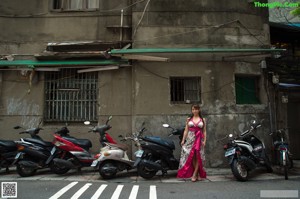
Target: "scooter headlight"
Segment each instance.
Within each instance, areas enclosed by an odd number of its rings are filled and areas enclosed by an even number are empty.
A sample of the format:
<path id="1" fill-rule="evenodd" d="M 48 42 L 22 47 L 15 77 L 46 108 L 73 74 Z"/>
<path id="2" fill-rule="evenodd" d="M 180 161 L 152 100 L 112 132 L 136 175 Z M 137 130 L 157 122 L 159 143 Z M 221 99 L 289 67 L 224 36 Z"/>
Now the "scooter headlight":
<path id="1" fill-rule="evenodd" d="M 104 157 L 105 155 L 106 157 L 111 155 L 111 153 L 107 151 L 103 153 Z"/>
<path id="2" fill-rule="evenodd" d="M 53 144 L 58 147 L 63 146 L 65 146 L 67 144 L 57 141 Z"/>

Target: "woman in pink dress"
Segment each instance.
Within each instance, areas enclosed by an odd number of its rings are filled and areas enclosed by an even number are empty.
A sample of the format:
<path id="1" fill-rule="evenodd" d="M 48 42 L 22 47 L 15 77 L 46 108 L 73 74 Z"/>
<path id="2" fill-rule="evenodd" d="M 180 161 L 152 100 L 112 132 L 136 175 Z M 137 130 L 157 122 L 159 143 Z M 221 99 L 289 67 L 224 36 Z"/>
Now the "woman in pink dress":
<path id="1" fill-rule="evenodd" d="M 196 105 L 192 105 L 192 117 L 187 119 L 182 141 L 181 143 L 182 147 L 179 168 L 177 175 L 178 178 L 191 178 L 192 182 L 196 182 L 197 180 L 201 180 L 206 178 L 206 172 L 203 167 L 204 155 L 204 149 L 206 142 L 206 123 L 204 118 L 202 117 L 199 105 L 195 104 Z"/>

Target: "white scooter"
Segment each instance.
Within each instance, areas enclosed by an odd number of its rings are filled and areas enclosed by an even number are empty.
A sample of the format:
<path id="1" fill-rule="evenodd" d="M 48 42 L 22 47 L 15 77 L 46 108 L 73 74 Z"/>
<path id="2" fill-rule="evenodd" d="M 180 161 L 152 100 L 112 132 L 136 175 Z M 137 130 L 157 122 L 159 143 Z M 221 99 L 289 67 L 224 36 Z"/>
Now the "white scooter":
<path id="1" fill-rule="evenodd" d="M 101 149 L 99 158 L 93 162 L 91 166 L 99 170 L 99 173 L 103 179 L 110 179 L 116 176 L 117 172 L 122 171 L 126 169 L 127 171 L 133 169 L 135 161 L 129 159 L 127 154 L 128 146 L 121 144 L 104 143 L 107 145 Z M 139 139 L 140 141 L 140 136 L 145 129 L 144 127 L 143 129 L 136 133 L 135 133 L 128 137 L 124 137 L 120 135 L 119 137 L 123 138 L 122 141 L 131 140 L 135 142 L 137 147 L 138 147 L 138 151 L 134 153 L 138 158 L 141 150 Z"/>

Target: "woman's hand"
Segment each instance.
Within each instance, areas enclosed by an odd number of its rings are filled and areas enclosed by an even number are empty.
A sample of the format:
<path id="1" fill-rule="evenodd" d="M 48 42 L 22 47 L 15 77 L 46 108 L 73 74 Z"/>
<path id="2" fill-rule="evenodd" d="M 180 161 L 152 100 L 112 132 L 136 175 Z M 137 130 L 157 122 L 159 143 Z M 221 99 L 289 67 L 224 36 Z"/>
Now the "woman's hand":
<path id="1" fill-rule="evenodd" d="M 202 141 L 202 146 L 205 147 L 206 143 L 207 142 Z"/>
<path id="2" fill-rule="evenodd" d="M 182 140 L 181 142 L 181 146 L 183 146 L 185 142 L 185 140 Z"/>

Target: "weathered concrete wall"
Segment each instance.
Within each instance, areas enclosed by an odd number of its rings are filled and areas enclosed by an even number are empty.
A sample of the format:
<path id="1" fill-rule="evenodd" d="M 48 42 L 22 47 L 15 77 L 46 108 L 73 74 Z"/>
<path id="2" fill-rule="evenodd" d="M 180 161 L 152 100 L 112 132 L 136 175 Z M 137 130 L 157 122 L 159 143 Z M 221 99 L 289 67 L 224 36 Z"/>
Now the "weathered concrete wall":
<path id="1" fill-rule="evenodd" d="M 252 62 L 250 60 L 225 62 L 214 54 L 203 55 L 193 54 L 170 54 L 161 56 L 171 57 L 171 62 L 167 63 L 133 61 L 133 67 L 110 71 L 99 72 L 99 105 L 98 110 L 99 124 L 103 124 L 109 115 L 114 115 L 110 123 L 113 127 L 110 131 L 115 138 L 120 134 L 124 135 L 140 129 L 143 122 L 148 130 L 145 134 L 151 134 L 166 137 L 169 132 L 162 127 L 162 123 L 168 123 L 175 127 L 183 126 L 187 115 L 190 114 L 190 104 L 170 104 L 169 76 L 200 76 L 202 93 L 201 107 L 207 122 L 208 139 L 207 144 L 207 166 L 217 167 L 227 165 L 221 144 L 215 140 L 235 131 L 240 132 L 246 130 L 247 123 L 252 119 L 268 118 L 268 112 L 262 76 L 258 61 Z M 240 48 L 250 47 L 257 48 L 269 43 L 269 32 L 267 22 L 266 10 L 253 8 L 247 1 L 234 0 L 229 3 L 215 0 L 209 1 L 158 0 L 150 2 L 140 23 L 146 1 L 135 5 L 132 14 L 127 10 L 123 25 L 133 25 L 133 48 L 160 47 L 196 47 L 203 48 L 207 47 Z M 110 41 L 119 39 L 119 31 L 105 27 L 109 25 L 120 25 L 120 12 L 85 12 L 59 13 L 49 11 L 48 1 L 28 0 L 20 6 L 16 0 L 6 0 L 0 3 L 0 12 L 6 17 L 0 17 L 0 25 L 7 28 L 0 33 L 0 54 L 30 54 L 42 52 L 48 42 L 67 41 L 99 40 Z M 43 114 L 43 107 L 44 83 L 40 81 L 32 86 L 30 94 L 26 94 L 29 87 L 27 80 L 19 80 L 18 71 L 3 72 L 2 88 L 2 98 L 3 108 L 0 113 L 1 138 L 18 139 L 19 135 L 6 133 L 16 124 L 35 126 Z M 261 95 L 262 105 L 236 105 L 235 100 L 234 74 L 249 74 L 261 76 Z M 98 150 L 97 135 L 87 133 L 88 129 L 81 124 L 71 124 L 69 128 L 73 136 L 92 140 L 94 153 Z M 107 2 L 103 0 L 99 9 L 108 10 L 125 7 L 132 1 L 121 1 L 116 0 Z M 45 139 L 52 140 L 51 132 L 63 124 L 44 124 Z M 265 120 L 260 136 L 268 142 L 265 134 L 268 122 Z M 131 29 L 124 34 L 124 39 L 131 39 Z M 235 22 L 228 24 L 226 23 L 239 19 L 248 29 Z M 179 158 L 178 138 L 172 137 L 177 145 L 176 154 Z M 25 3 L 31 3 L 27 10 L 22 8 Z M 33 13 L 41 15 L 27 17 Z M 20 17 L 12 17 L 15 13 Z"/>
<path id="2" fill-rule="evenodd" d="M 264 126 L 258 134 L 270 146 L 270 140 L 266 132 L 269 126 L 268 119 L 268 107 L 264 86 L 264 81 L 258 60 L 249 60 L 239 61 L 235 60 L 228 62 L 222 61 L 222 56 L 213 53 L 199 54 L 188 53 L 184 54 L 154 54 L 158 56 L 170 58 L 170 63 L 134 62 L 133 73 L 134 86 L 133 127 L 137 128 L 145 121 L 148 130 L 147 134 L 152 134 L 167 137 L 168 131 L 160 125 L 165 122 L 173 126 L 178 127 L 184 124 L 186 117 L 190 112 L 190 104 L 170 104 L 170 88 L 169 77 L 174 76 L 188 77 L 197 76 L 201 77 L 201 109 L 207 121 L 207 131 L 208 137 L 206 150 L 207 156 L 207 167 L 225 166 L 227 162 L 224 157 L 223 144 L 216 142 L 216 140 L 234 131 L 238 133 L 245 131 L 251 119 L 265 119 Z M 253 4 L 243 1 L 234 0 L 229 3 L 225 1 L 207 1 L 159 0 L 157 1 L 150 1 L 148 5 L 146 0 L 143 4 L 138 4 L 133 10 L 132 16 L 134 48 L 189 48 L 193 47 L 202 48 L 259 48 L 264 45 L 269 45 L 268 10 L 254 8 Z M 261 105 L 237 105 L 235 101 L 235 75 L 243 75 L 241 74 L 260 76 L 260 95 Z M 178 138 L 173 138 L 177 146 L 176 154 L 179 158 L 180 148 L 178 144 Z"/>
<path id="3" fill-rule="evenodd" d="M 134 37 L 134 46 L 137 47 L 224 47 L 251 47 L 269 44 L 268 17 L 268 13 L 267 9 L 263 9 L 255 8 L 253 4 L 246 1 L 234 0 L 229 3 L 225 1 L 182 1 L 184 0 L 168 1 L 160 0 L 158 1 L 150 1 L 144 14 L 146 3 L 140 4 L 133 10 L 132 20 Z M 238 20 L 242 23 L 228 23 Z"/>
<path id="4" fill-rule="evenodd" d="M 39 53 L 45 50 L 46 44 L 50 42 L 83 41 L 92 41 L 96 40 L 101 41 L 119 41 L 120 37 L 120 31 L 112 28 L 107 28 L 107 26 L 113 26 L 120 25 L 121 9 L 128 6 L 131 1 L 127 0 L 100 1 L 100 10 L 87 12 L 63 12 L 51 11 L 51 1 L 29 0 L 22 1 L 22 5 L 18 0 L 2 0 L 0 6 L 0 11 L 1 15 L 0 20 L 0 25 L 6 30 L 0 32 L 1 41 L 0 42 L 0 54 L 30 54 Z M 131 13 L 129 8 L 124 11 L 124 25 L 131 25 Z M 124 29 L 123 34 L 123 40 L 130 40 L 131 37 L 131 33 L 130 29 Z M 26 4 L 26 9 L 23 8 Z"/>
<path id="5" fill-rule="evenodd" d="M 4 31 L 0 31 L 0 55 L 14 54 L 16 59 L 32 59 L 34 54 L 39 53 L 44 51 L 48 42 L 85 41 L 119 41 L 120 37 L 120 32 L 118 28 L 108 28 L 108 26 L 116 26 L 120 25 L 121 14 L 120 9 L 125 8 L 123 26 L 131 26 L 131 7 L 127 6 L 131 4 L 131 0 L 121 0 L 99 1 L 99 10 L 95 11 L 73 12 L 60 12 L 51 10 L 51 0 L 46 1 L 34 0 L 25 0 L 21 2 L 16 0 L 3 0 L 0 4 L 0 24 Z M 44 88 L 43 73 L 40 72 L 36 73 L 39 77 L 39 81 L 33 84 L 29 93 L 29 80 L 21 76 L 19 71 L 4 71 L 2 81 L 0 80 L 0 86 L 1 90 L 0 97 L 0 139 L 19 139 L 20 137 L 12 127 L 16 125 L 21 125 L 27 128 L 32 127 L 36 127 L 43 116 L 44 106 Z M 111 123 L 113 127 L 110 131 L 113 137 L 117 138 L 117 135 L 131 133 L 131 68 L 108 72 L 99 72 L 99 105 L 98 110 L 99 120 L 99 124 L 103 124 L 106 120 L 108 115 L 114 115 L 113 119 Z M 93 152 L 99 151 L 98 135 L 87 133 L 89 129 L 82 124 L 76 124 L 70 123 L 69 127 L 71 134 L 76 137 L 90 139 L 93 143 Z M 45 130 L 40 135 L 47 140 L 52 140 L 52 132 L 65 125 L 63 124 L 42 124 Z M 131 40 L 131 30 L 127 28 L 123 32 L 123 40 Z"/>

